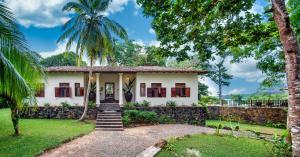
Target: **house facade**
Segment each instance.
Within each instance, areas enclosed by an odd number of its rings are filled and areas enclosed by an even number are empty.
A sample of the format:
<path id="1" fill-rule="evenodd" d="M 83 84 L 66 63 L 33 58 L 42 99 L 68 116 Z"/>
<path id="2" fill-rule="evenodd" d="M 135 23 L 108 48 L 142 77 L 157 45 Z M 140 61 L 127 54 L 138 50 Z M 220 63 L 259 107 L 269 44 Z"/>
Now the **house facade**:
<path id="1" fill-rule="evenodd" d="M 198 76 L 205 73 L 205 71 L 186 69 L 162 67 L 151 66 L 129 67 L 115 66 L 117 67 L 107 66 L 95 66 L 93 69 L 93 73 L 91 93 L 88 98 L 94 101 L 98 106 L 102 103 L 118 103 L 123 106 L 127 101 L 123 90 L 130 80 L 133 82 L 131 91 L 132 95 L 131 102 L 136 102 L 149 101 L 152 106 L 163 105 L 170 101 L 174 101 L 179 105 L 190 105 L 198 102 Z M 84 101 L 84 95 L 86 92 L 89 68 L 87 67 L 82 67 L 65 66 L 61 67 L 52 67 L 45 69 L 48 74 L 46 79 L 37 93 L 38 106 L 42 106 L 46 104 L 55 105 L 59 105 L 63 102 L 66 102 L 71 105 L 82 106 Z"/>

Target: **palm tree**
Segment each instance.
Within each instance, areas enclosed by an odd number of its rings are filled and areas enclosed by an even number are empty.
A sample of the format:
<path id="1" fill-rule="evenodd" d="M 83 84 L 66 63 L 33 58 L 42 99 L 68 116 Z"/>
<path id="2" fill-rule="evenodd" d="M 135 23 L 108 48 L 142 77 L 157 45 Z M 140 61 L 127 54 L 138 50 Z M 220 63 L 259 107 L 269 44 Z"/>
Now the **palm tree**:
<path id="1" fill-rule="evenodd" d="M 38 59 L 34 53 L 29 51 L 25 40 L 22 34 L 18 29 L 15 18 L 10 10 L 6 6 L 5 2 L 0 1 L 0 97 L 6 101 L 9 105 L 11 109 L 11 116 L 15 131 L 15 135 L 19 135 L 19 130 L 18 123 L 19 117 L 18 113 L 23 104 L 26 103 L 32 104 L 35 103 L 34 89 L 38 86 L 38 84 L 41 80 L 44 73 L 42 68 L 39 64 Z"/>
<path id="2" fill-rule="evenodd" d="M 57 42 L 61 42 L 67 39 L 66 49 L 69 50 L 73 42 L 77 43 L 76 52 L 79 56 L 78 60 L 80 60 L 84 54 L 88 56 L 90 63 L 89 62 L 90 67 L 88 81 L 88 86 L 85 93 L 84 102 L 84 110 L 83 114 L 79 120 L 84 120 L 87 112 L 88 104 L 88 96 L 90 92 L 93 65 L 97 60 L 101 61 L 108 56 L 112 56 L 113 42 L 113 34 L 123 39 L 127 40 L 127 34 L 125 30 L 121 25 L 114 21 L 104 16 L 104 13 L 108 7 L 111 0 L 78 0 L 75 2 L 69 2 L 63 7 L 63 11 L 72 11 L 72 18 L 64 24 L 63 32 Z"/>

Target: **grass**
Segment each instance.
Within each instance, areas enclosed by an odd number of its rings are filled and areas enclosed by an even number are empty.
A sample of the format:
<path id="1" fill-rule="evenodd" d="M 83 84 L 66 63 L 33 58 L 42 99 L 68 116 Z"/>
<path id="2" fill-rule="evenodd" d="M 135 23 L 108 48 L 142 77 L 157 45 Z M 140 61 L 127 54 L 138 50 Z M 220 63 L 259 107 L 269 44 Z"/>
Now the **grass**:
<path id="1" fill-rule="evenodd" d="M 265 157 L 269 155 L 269 151 L 271 148 L 271 144 L 261 141 L 262 140 L 251 139 L 243 137 L 237 138 L 229 136 L 205 135 L 203 134 L 199 135 L 195 135 L 178 140 L 170 140 L 166 148 L 170 149 L 162 149 L 155 157 L 171 157 L 175 156 L 174 152 L 179 156 L 187 156 L 185 153 L 187 148 L 191 148 L 195 149 L 199 151 L 201 157 L 259 157 Z"/>
<path id="2" fill-rule="evenodd" d="M 75 120 L 59 120 L 37 119 L 24 119 L 20 120 L 20 128 L 21 136 L 17 137 L 13 136 L 12 137 L 13 131 L 12 123 L 10 119 L 10 109 L 0 109 L 0 157 L 29 157 L 34 156 L 43 152 L 43 150 L 49 149 L 57 146 L 65 141 L 90 132 L 94 129 L 94 124 L 89 123 L 79 122 Z"/>
<path id="3" fill-rule="evenodd" d="M 222 124 L 222 126 L 226 126 L 231 127 L 239 126 L 240 130 L 254 130 L 254 131 L 263 133 L 268 134 L 273 134 L 282 135 L 285 130 L 285 129 L 276 128 L 272 127 L 263 126 L 259 125 L 247 124 L 243 123 L 231 122 L 226 121 L 212 120 L 206 120 L 206 125 L 209 126 L 207 125 L 219 126 L 217 125 Z"/>

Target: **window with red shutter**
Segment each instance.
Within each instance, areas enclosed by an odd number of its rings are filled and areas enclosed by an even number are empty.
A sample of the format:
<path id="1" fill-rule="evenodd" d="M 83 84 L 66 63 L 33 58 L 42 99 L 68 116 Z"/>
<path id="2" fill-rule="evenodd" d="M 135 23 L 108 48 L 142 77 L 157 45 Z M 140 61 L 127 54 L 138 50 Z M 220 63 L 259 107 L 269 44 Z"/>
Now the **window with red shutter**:
<path id="1" fill-rule="evenodd" d="M 141 97 L 145 97 L 146 93 L 146 84 L 144 83 L 140 83 L 140 95 Z"/>
<path id="2" fill-rule="evenodd" d="M 45 97 L 45 85 L 46 84 L 42 83 L 38 86 L 36 93 L 36 97 Z"/>
<path id="3" fill-rule="evenodd" d="M 61 88 L 57 87 L 55 89 L 55 97 L 60 97 L 61 93 L 60 95 L 60 89 Z"/>
<path id="4" fill-rule="evenodd" d="M 175 83 L 175 88 L 172 88 L 171 91 L 171 96 L 174 97 L 190 97 L 190 88 L 186 87 L 186 84 L 184 83 Z"/>
<path id="5" fill-rule="evenodd" d="M 151 88 L 147 88 L 147 97 L 166 97 L 166 88 L 163 88 L 161 83 L 151 83 Z"/>
<path id="6" fill-rule="evenodd" d="M 71 88 L 69 87 L 69 83 L 59 83 L 59 87 L 55 88 L 55 96 L 58 97 L 70 97 L 72 96 L 71 92 Z"/>
<path id="7" fill-rule="evenodd" d="M 84 89 L 85 91 L 84 87 L 80 87 L 80 96 L 84 96 L 84 92 L 85 94 Z"/>
<path id="8" fill-rule="evenodd" d="M 83 96 L 80 85 L 80 83 L 75 83 L 75 89 L 74 87 L 75 92 L 75 96 Z"/>
<path id="9" fill-rule="evenodd" d="M 186 97 L 190 97 L 190 88 L 185 88 L 185 93 Z"/>
<path id="10" fill-rule="evenodd" d="M 147 97 L 153 97 L 152 90 L 152 88 L 147 88 Z"/>
<path id="11" fill-rule="evenodd" d="M 176 88 L 171 88 L 171 97 L 176 97 Z"/>

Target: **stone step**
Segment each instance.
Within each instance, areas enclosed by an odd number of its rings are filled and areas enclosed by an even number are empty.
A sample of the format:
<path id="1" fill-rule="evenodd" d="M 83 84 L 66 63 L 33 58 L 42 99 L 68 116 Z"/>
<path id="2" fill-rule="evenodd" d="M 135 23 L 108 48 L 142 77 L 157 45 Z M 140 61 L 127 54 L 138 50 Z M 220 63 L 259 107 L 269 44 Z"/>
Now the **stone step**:
<path id="1" fill-rule="evenodd" d="M 96 128 L 123 128 L 123 125 L 116 125 L 107 124 L 103 125 L 96 125 Z"/>
<path id="2" fill-rule="evenodd" d="M 117 122 L 122 121 L 121 118 L 119 119 L 97 119 L 96 122 Z"/>
<path id="3" fill-rule="evenodd" d="M 121 128 L 95 128 L 96 131 L 122 131 L 125 129 Z"/>
<path id="4" fill-rule="evenodd" d="M 99 117 L 110 117 L 113 116 L 111 117 L 117 116 L 121 116 L 121 114 L 100 114 L 96 116 Z"/>
<path id="5" fill-rule="evenodd" d="M 123 125 L 122 122 L 123 121 L 120 121 L 116 122 L 96 122 L 96 125 Z"/>

